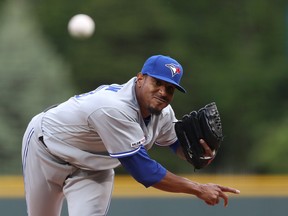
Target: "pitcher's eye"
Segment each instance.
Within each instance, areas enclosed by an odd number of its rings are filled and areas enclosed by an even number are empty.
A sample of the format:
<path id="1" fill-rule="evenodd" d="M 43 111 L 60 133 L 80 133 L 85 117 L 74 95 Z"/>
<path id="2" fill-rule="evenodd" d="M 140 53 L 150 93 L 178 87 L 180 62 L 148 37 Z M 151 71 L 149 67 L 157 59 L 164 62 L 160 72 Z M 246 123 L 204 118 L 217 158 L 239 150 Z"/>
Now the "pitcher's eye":
<path id="1" fill-rule="evenodd" d="M 165 92 L 166 90 L 167 94 L 173 95 L 175 90 L 175 86 L 171 84 L 167 84 L 167 83 L 159 79 L 154 78 L 154 82 L 155 86 L 160 87 L 160 86 L 164 86 L 165 88 Z"/>
<path id="2" fill-rule="evenodd" d="M 175 94 L 174 93 L 175 87 L 173 86 L 167 86 L 166 88 L 166 92 L 171 95 Z"/>
<path id="3" fill-rule="evenodd" d="M 162 85 L 162 81 L 161 81 L 157 79 L 155 79 L 156 83 L 155 81 L 156 85 L 157 86 L 161 86 Z"/>

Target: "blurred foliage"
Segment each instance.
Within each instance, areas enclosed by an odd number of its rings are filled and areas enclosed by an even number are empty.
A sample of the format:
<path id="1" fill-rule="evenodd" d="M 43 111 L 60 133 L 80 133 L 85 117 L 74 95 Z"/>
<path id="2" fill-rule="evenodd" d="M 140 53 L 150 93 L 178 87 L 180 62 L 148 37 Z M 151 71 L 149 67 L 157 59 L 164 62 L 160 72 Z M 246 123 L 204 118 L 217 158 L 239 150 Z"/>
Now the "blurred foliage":
<path id="1" fill-rule="evenodd" d="M 188 95 L 177 92 L 172 104 L 178 117 L 194 109 L 198 109 L 211 101 L 216 101 L 222 116 L 225 138 L 221 150 L 210 167 L 200 172 L 228 172 L 239 173 L 259 172 L 288 173 L 287 138 L 288 50 L 288 4 L 286 0 L 264 1 L 256 0 L 216 1 L 158 0 L 135 1 L 123 0 L 89 0 L 85 1 L 67 0 L 26 0 L 24 5 L 31 5 L 31 10 L 23 5 L 24 0 L 4 0 L 0 5 L 3 12 L 0 18 L 1 76 L 5 76 L 5 84 L 1 84 L 1 94 L 8 94 L 1 100 L 1 161 L 7 161 L 8 155 L 19 151 L 19 132 L 13 134 L 16 130 L 12 123 L 17 121 L 19 131 L 24 131 L 27 116 L 43 107 L 66 97 L 60 94 L 67 88 L 67 92 L 71 92 L 71 85 L 76 87 L 74 91 L 81 92 L 89 91 L 104 83 L 122 83 L 140 71 L 145 59 L 151 55 L 160 53 L 172 56 L 182 63 L 185 73 L 181 84 L 188 90 Z M 72 16 L 79 13 L 89 14 L 96 21 L 96 33 L 88 40 L 78 40 L 70 37 L 67 31 L 67 23 Z M 170 151 L 156 146 L 149 154 L 175 172 L 189 172 L 194 170 L 186 163 L 173 158 Z M 28 79 L 28 73 L 32 76 L 47 76 L 44 83 L 36 80 L 20 89 L 13 88 L 17 83 L 8 71 L 11 66 L 20 80 Z M 7 7 L 8 2 L 14 2 L 14 7 L 26 15 L 12 25 Z M 20 112 L 16 113 L 22 117 L 15 117 L 6 106 L 15 107 L 15 102 Z M 24 94 L 29 85 L 30 94 L 37 96 L 28 97 Z M 23 93 L 20 100 L 15 97 L 15 91 Z M 23 73 L 23 62 L 25 58 L 27 70 Z M 12 44 L 26 45 L 22 50 Z M 7 48 L 4 52 L 2 46 L 6 44 Z M 52 85 L 53 91 L 46 89 Z M 17 160 L 13 157 L 10 161 Z"/>
<path id="2" fill-rule="evenodd" d="M 42 33 L 38 31 L 38 24 L 30 11 L 28 5 L 21 1 L 18 2 L 13 0 L 7 2 L 2 9 L 3 13 L 0 13 L 0 66 L 0 90 L 1 94 L 0 111 L 0 173 L 21 172 L 21 146 L 22 138 L 27 124 L 34 114 L 38 113 L 51 104 L 59 102 L 73 94 L 73 90 L 69 76 L 69 66 L 62 61 L 60 56 L 53 50 L 47 41 L 43 39 Z"/>

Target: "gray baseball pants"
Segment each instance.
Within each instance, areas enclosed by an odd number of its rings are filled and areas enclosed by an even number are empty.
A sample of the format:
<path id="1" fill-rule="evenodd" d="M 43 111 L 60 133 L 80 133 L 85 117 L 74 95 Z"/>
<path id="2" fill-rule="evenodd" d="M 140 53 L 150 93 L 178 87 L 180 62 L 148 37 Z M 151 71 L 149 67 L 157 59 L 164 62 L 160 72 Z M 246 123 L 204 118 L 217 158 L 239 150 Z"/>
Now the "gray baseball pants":
<path id="1" fill-rule="evenodd" d="M 114 180 L 114 169 L 99 171 L 92 171 L 80 169 L 70 164 L 51 154 L 43 142 L 39 141 L 39 134 L 34 132 L 40 127 L 39 120 L 39 115 L 31 120 L 24 135 L 22 145 L 22 160 L 24 181 L 27 210 L 29 216 L 60 216 L 63 202 L 65 198 L 67 199 L 69 216 L 106 216 L 110 203 Z"/>

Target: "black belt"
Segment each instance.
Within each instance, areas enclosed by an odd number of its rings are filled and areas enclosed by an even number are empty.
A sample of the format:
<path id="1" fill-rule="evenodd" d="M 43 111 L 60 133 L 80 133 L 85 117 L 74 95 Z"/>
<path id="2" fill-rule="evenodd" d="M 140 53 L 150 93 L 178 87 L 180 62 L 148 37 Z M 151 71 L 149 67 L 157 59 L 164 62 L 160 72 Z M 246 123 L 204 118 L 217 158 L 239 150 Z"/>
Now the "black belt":
<path id="1" fill-rule="evenodd" d="M 47 147 L 44 141 L 43 136 L 40 136 L 39 139 L 43 145 L 47 148 Z"/>
<path id="2" fill-rule="evenodd" d="M 43 136 L 41 136 L 38 138 L 41 143 L 43 144 L 47 151 L 48 152 L 52 155 L 53 155 L 53 157 L 57 158 L 59 160 L 63 161 L 62 164 L 66 164 L 70 165 L 70 163 L 65 161 L 62 159 L 52 154 L 47 147 L 44 141 Z M 67 179 L 69 177 L 68 175 Z"/>

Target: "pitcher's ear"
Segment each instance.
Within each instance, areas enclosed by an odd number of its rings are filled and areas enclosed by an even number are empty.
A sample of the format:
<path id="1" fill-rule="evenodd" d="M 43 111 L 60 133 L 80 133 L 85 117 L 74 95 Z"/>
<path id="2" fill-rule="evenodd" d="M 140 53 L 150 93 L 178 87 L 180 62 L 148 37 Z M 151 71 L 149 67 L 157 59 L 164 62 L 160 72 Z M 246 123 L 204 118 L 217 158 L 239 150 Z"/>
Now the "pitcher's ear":
<path id="1" fill-rule="evenodd" d="M 138 87 L 141 87 L 142 83 L 144 79 L 144 75 L 140 72 L 137 74 L 137 77 L 136 82 Z"/>

